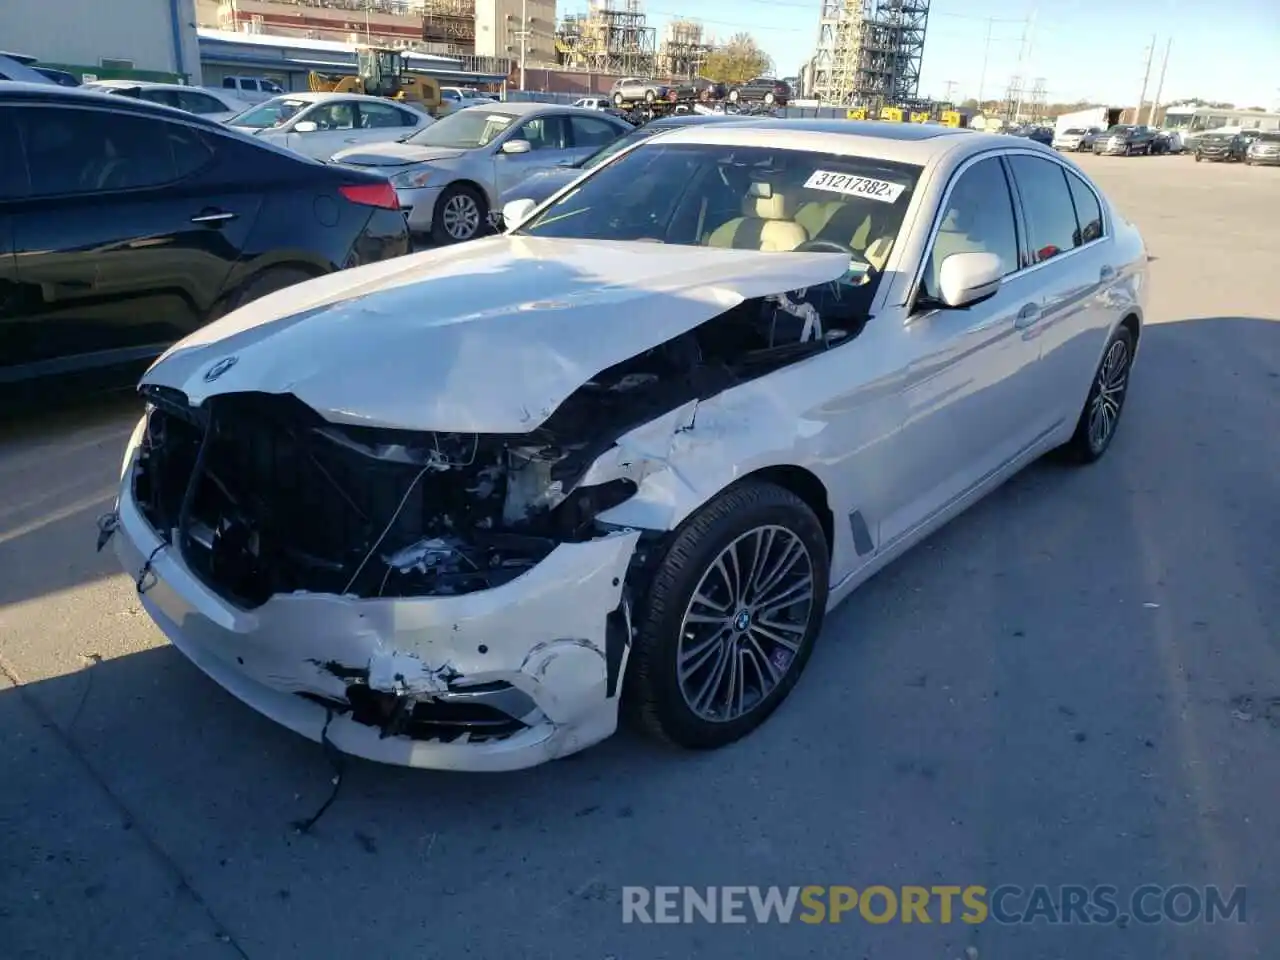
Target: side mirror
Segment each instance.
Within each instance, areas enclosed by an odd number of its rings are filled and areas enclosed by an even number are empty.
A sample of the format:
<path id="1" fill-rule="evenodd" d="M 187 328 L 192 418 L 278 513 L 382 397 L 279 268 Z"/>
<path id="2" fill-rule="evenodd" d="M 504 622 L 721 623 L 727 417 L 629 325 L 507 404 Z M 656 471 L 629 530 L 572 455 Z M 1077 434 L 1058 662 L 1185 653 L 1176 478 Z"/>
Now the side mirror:
<path id="1" fill-rule="evenodd" d="M 507 140 L 500 149 L 503 154 L 512 155 L 526 154 L 532 151 L 532 146 L 529 141 L 521 139 Z"/>
<path id="2" fill-rule="evenodd" d="M 313 121 L 300 121 L 294 125 L 291 132 L 300 133 L 309 133 L 318 131 L 318 124 Z"/>
<path id="3" fill-rule="evenodd" d="M 1002 268 L 1000 259 L 996 254 L 984 252 L 966 252 L 948 255 L 943 261 L 939 271 L 939 295 L 946 306 L 954 308 L 969 306 L 993 296 L 1001 286 Z"/>
<path id="4" fill-rule="evenodd" d="M 512 229 L 520 225 L 538 206 L 537 202 L 531 199 L 519 199 L 506 203 L 502 209 L 502 219 L 504 226 L 508 229 Z"/>

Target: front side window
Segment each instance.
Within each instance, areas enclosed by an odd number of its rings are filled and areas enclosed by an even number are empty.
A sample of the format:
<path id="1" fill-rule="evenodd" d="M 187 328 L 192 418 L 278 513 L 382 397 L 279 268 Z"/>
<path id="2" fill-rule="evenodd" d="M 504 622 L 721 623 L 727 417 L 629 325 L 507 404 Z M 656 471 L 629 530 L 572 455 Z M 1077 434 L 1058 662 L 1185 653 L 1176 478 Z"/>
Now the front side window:
<path id="1" fill-rule="evenodd" d="M 463 149 L 473 149 L 486 146 L 505 132 L 519 119 L 518 115 L 488 110 L 476 106 L 448 115 L 410 137 L 407 142 L 412 144 L 433 147 Z"/>
<path id="2" fill-rule="evenodd" d="M 532 237 L 638 241 L 783 253 L 795 251 L 846 252 L 851 260 L 846 282 L 868 298 L 872 296 L 899 232 L 920 172 L 918 167 L 900 163 L 774 147 L 662 143 L 646 143 L 602 167 L 515 232 Z"/>
<path id="3" fill-rule="evenodd" d="M 930 299 L 941 296 L 938 280 L 943 261 L 952 254 L 975 252 L 993 253 L 1000 258 L 1003 276 L 1019 270 L 1018 241 L 1012 197 L 1000 158 L 992 157 L 979 161 L 960 174 L 949 195 L 931 248 L 924 275 L 924 295 Z"/>
<path id="4" fill-rule="evenodd" d="M 1077 246 L 1080 240 L 1075 211 L 1064 168 L 1052 161 L 1025 155 L 1014 155 L 1008 158 L 1022 198 L 1024 211 L 1028 222 L 1029 242 L 1033 263 L 1043 262 Z"/>
<path id="5" fill-rule="evenodd" d="M 292 119 L 300 111 L 308 106 L 308 101 L 289 97 L 278 97 L 243 112 L 227 121 L 228 125 L 257 129 L 267 129 L 280 126 Z"/>
<path id="6" fill-rule="evenodd" d="M 203 165 L 209 151 L 189 127 L 150 118 L 92 110 L 68 108 L 26 108 L 17 112 L 32 182 L 32 193 L 39 197 L 156 187 L 173 182 Z"/>
<path id="7" fill-rule="evenodd" d="M 177 91 L 178 106 L 182 109 L 195 114 L 213 114 L 227 112 L 226 106 L 215 98 L 195 91 Z"/>
<path id="8" fill-rule="evenodd" d="M 355 123 L 356 103 L 346 101 L 339 101 L 320 104 L 299 118 L 299 122 L 308 121 L 316 123 L 318 131 L 343 131 L 355 129 Z"/>
<path id="9" fill-rule="evenodd" d="M 567 129 L 567 117 L 556 115 L 535 118 L 527 121 L 514 133 L 514 139 L 527 140 L 534 151 L 543 150 L 568 150 Z"/>

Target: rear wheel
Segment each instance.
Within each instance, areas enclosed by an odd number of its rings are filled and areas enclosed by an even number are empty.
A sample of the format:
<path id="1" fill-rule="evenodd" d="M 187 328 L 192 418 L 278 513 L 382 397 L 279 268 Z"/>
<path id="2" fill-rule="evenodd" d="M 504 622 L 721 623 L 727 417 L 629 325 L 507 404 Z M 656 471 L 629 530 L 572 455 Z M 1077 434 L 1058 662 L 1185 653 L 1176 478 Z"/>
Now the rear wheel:
<path id="1" fill-rule="evenodd" d="M 769 92 L 764 95 L 763 102 L 767 105 L 773 105 L 775 101 L 775 96 L 773 92 Z"/>
<path id="2" fill-rule="evenodd" d="M 1133 358 L 1134 338 L 1128 327 L 1120 326 L 1108 343 L 1098 368 L 1072 438 L 1062 447 L 1062 452 L 1072 461 L 1083 464 L 1095 462 L 1102 457 L 1109 448 L 1114 437 L 1125 402 Z"/>
<path id="3" fill-rule="evenodd" d="M 731 89 L 728 94 L 727 98 L 730 103 L 737 104 L 740 99 L 740 92 L 736 89 Z"/>
<path id="4" fill-rule="evenodd" d="M 464 184 L 455 184 L 444 191 L 438 200 L 432 219 L 431 237 L 436 244 L 465 242 L 476 237 L 487 220 L 487 204 L 484 198 L 477 190 Z"/>
<path id="5" fill-rule="evenodd" d="M 621 107 L 625 101 L 621 92 L 614 92 L 612 99 L 615 107 Z"/>
<path id="6" fill-rule="evenodd" d="M 826 539 L 814 512 L 793 493 L 767 482 L 747 481 L 729 488 L 683 525 L 658 569 L 637 619 L 638 630 L 626 673 L 624 697 L 628 715 L 649 733 L 686 748 L 705 749 L 719 747 L 740 739 L 761 724 L 792 690 L 806 664 L 823 621 L 828 591 L 829 561 Z"/>
<path id="7" fill-rule="evenodd" d="M 647 104 L 651 104 L 655 102 L 656 98 L 655 90 L 649 89 L 645 91 L 644 99 Z"/>

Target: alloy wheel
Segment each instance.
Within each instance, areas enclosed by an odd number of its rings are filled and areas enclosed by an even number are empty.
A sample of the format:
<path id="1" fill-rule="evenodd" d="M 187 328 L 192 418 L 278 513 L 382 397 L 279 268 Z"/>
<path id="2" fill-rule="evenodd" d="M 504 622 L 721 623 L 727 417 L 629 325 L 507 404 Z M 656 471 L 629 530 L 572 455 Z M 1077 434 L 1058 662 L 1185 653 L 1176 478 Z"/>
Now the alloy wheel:
<path id="1" fill-rule="evenodd" d="M 759 526 L 739 536 L 716 556 L 698 582 L 682 618 L 676 654 L 677 681 L 685 703 L 694 714 L 705 721 L 724 723 L 736 720 L 760 706 L 786 677 L 800 651 L 815 610 L 814 562 L 802 538 L 784 526 Z"/>
<path id="2" fill-rule="evenodd" d="M 1117 340 L 1111 344 L 1100 368 L 1095 386 L 1096 392 L 1090 407 L 1088 429 L 1089 446 L 1096 452 L 1105 448 L 1113 436 L 1123 403 L 1128 382 L 1129 352 L 1124 340 Z"/>
<path id="3" fill-rule="evenodd" d="M 472 197 L 465 193 L 458 193 L 448 199 L 443 208 L 441 215 L 445 231 L 454 240 L 463 241 L 471 239 L 479 229 L 481 217 L 478 205 Z"/>

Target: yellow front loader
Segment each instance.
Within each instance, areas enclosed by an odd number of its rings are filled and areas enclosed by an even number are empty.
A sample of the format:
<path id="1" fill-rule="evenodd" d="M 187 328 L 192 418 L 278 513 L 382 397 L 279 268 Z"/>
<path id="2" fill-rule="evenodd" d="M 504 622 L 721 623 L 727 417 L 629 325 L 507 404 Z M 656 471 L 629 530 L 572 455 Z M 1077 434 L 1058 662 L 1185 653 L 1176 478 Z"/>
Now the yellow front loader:
<path id="1" fill-rule="evenodd" d="M 326 75 L 313 71 L 309 74 L 309 86 L 312 92 L 355 93 L 414 103 L 433 115 L 437 113 L 441 103 L 439 81 L 424 76 L 409 74 L 405 68 L 402 52 L 391 49 L 361 46 L 357 50 L 357 74 L 353 76 Z"/>

